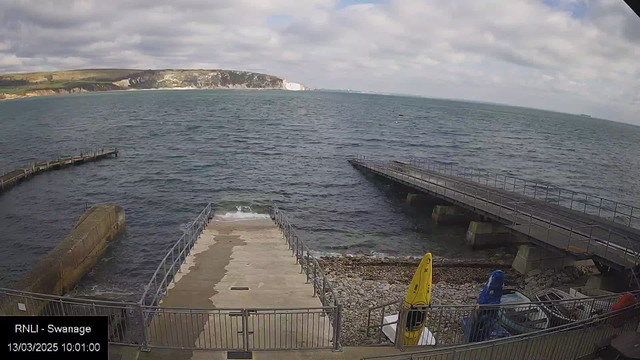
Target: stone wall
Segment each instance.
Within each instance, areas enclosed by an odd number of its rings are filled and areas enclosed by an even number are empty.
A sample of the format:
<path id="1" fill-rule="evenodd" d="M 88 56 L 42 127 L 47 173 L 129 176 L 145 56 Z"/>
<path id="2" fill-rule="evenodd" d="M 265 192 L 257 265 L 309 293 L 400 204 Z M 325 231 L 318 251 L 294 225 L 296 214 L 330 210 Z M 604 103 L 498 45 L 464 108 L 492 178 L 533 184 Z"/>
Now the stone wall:
<path id="1" fill-rule="evenodd" d="M 53 295 L 63 295 L 73 287 L 100 259 L 109 241 L 125 228 L 125 213 L 123 208 L 117 205 L 109 204 L 101 204 L 94 206 L 85 212 L 76 224 L 73 230 L 28 273 L 18 280 L 11 288 L 16 290 Z M 28 309 L 29 315 L 33 315 L 40 309 Z M 7 310 L 7 304 L 3 304 L 3 310 Z"/>

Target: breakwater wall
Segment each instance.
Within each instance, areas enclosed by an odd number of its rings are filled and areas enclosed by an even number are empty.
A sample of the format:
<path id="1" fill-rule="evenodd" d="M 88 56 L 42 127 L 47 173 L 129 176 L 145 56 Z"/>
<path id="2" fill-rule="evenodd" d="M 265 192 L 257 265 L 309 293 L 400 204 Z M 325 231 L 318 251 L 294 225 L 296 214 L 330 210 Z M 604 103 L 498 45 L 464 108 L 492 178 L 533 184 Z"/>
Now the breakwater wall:
<path id="1" fill-rule="evenodd" d="M 12 285 L 12 289 L 35 293 L 57 295 L 63 295 L 74 287 L 79 280 L 96 264 L 101 257 L 109 242 L 119 233 L 125 229 L 125 213 L 122 207 L 112 204 L 100 204 L 92 207 L 85 212 L 75 225 L 72 231 L 29 272 Z M 31 304 L 29 309 L 23 311 L 25 305 L 10 302 L 2 304 L 1 314 L 20 314 L 37 315 L 45 305 Z"/>

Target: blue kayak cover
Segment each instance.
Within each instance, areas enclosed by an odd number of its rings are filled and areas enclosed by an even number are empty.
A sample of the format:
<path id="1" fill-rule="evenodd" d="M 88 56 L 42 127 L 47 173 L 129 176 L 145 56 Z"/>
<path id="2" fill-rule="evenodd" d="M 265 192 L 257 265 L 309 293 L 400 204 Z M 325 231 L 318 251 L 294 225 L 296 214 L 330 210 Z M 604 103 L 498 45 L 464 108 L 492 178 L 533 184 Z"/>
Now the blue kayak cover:
<path id="1" fill-rule="evenodd" d="M 500 304 L 500 300 L 502 296 L 503 292 L 504 279 L 504 275 L 503 271 L 499 270 L 494 270 L 491 274 L 483 288 L 478 298 L 477 303 L 482 305 L 485 304 Z"/>

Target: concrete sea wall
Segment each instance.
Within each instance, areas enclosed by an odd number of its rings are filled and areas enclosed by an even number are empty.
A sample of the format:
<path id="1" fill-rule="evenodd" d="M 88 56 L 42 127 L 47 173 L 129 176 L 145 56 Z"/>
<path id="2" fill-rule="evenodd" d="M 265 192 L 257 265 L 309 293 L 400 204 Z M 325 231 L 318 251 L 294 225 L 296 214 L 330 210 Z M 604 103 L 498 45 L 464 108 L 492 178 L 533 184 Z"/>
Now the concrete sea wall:
<path id="1" fill-rule="evenodd" d="M 125 213 L 122 207 L 112 204 L 100 204 L 92 207 L 83 214 L 72 230 L 60 243 L 35 265 L 33 269 L 13 284 L 12 289 L 37 293 L 56 295 L 63 295 L 75 286 L 75 285 L 100 259 L 109 241 L 125 228 Z M 2 313 L 15 313 L 10 309 L 15 307 L 10 302 L 2 305 Z M 36 306 L 40 308 L 23 310 L 23 314 L 35 315 L 45 306 Z M 16 305 L 14 310 L 18 309 L 17 303 Z"/>

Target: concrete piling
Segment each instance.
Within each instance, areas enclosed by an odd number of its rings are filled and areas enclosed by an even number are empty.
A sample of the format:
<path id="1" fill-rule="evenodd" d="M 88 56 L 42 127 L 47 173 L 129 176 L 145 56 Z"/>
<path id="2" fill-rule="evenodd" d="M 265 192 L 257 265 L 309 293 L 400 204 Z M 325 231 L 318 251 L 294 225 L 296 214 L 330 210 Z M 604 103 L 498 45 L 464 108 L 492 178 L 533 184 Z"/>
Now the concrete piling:
<path id="1" fill-rule="evenodd" d="M 565 253 L 557 251 L 553 251 L 533 245 L 521 245 L 511 267 L 520 273 L 525 275 L 529 272 L 535 269 L 561 269 L 565 267 L 574 265 L 575 261 L 573 258 Z"/>
<path id="2" fill-rule="evenodd" d="M 437 225 L 446 225 L 463 224 L 473 220 L 478 216 L 471 212 L 459 207 L 451 205 L 436 205 L 433 210 L 432 215 L 432 221 Z"/>

